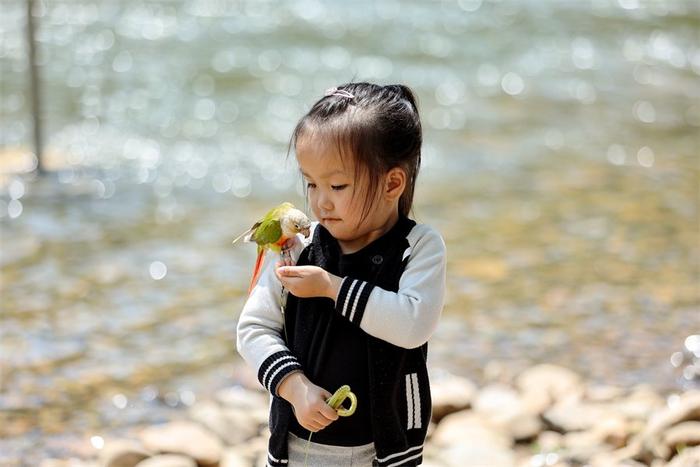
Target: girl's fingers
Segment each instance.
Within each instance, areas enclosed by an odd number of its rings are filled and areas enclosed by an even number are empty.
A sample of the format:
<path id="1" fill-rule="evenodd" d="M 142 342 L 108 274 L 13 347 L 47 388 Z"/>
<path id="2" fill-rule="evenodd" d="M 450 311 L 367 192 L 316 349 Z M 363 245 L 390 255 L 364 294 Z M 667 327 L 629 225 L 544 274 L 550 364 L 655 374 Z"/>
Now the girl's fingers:
<path id="1" fill-rule="evenodd" d="M 316 417 L 314 417 L 313 426 L 315 426 L 317 430 L 320 430 L 321 428 L 325 428 L 328 423 L 321 422 L 321 421 L 316 419 Z M 317 417 L 320 419 L 324 417 Z"/>
<path id="2" fill-rule="evenodd" d="M 326 424 L 330 423 L 329 422 L 337 420 L 339 416 L 338 415 L 336 411 L 328 405 L 324 403 L 324 406 L 320 408 L 320 413 L 327 423 Z"/>
<path id="3" fill-rule="evenodd" d="M 294 266 L 292 265 L 287 265 L 289 266 L 284 266 L 279 268 L 278 271 L 281 275 L 288 277 L 303 277 L 301 274 L 301 267 Z"/>
<path id="4" fill-rule="evenodd" d="M 330 421 L 324 417 L 321 413 L 317 413 L 313 415 L 313 422 L 322 428 L 328 425 Z"/>
<path id="5" fill-rule="evenodd" d="M 316 432 L 322 429 L 323 427 L 322 425 L 316 422 L 310 422 L 309 424 L 308 422 L 306 429 L 310 430 L 308 431 Z"/>

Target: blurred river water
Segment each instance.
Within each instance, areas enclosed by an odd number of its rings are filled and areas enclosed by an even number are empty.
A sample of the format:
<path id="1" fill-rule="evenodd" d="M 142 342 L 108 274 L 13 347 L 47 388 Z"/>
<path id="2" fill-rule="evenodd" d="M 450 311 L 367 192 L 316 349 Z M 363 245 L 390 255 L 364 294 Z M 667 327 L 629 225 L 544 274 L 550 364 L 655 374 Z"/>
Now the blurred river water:
<path id="1" fill-rule="evenodd" d="M 37 0 L 36 17 L 48 175 L 42 179 L 25 171 L 33 166 L 24 1 L 3 0 L 0 17 L 0 268 L 0 464 L 34 463 L 41 458 L 83 452 L 91 436 L 122 432 L 136 425 L 161 421 L 214 390 L 246 380 L 235 347 L 235 329 L 253 262 L 253 247 L 229 243 L 270 206 L 286 199 L 304 205 L 293 157 L 286 159 L 288 141 L 295 123 L 326 88 L 353 80 L 408 84 L 417 93 L 424 126 L 424 161 L 416 196 L 415 219 L 440 229 L 448 245 L 448 301 L 430 350 L 433 371 L 455 373 L 479 380 L 498 374 L 513 374 L 539 361 L 562 364 L 601 384 L 648 385 L 669 393 L 696 385 L 700 374 L 700 216 L 700 136 L 700 7 L 693 1 L 487 1 L 277 2 L 230 0 L 115 1 Z"/>

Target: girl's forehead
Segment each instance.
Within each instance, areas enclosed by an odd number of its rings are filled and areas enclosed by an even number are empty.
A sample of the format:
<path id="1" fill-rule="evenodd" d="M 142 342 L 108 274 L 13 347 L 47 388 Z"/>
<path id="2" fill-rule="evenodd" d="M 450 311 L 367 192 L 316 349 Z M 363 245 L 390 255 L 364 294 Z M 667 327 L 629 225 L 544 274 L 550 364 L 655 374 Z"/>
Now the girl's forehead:
<path id="1" fill-rule="evenodd" d="M 342 172 L 350 174 L 353 169 L 353 163 L 352 158 L 347 153 L 341 154 L 339 148 L 334 144 L 319 138 L 306 137 L 299 140 L 296 145 L 296 150 L 297 160 L 302 171 L 309 175 L 324 175 L 330 173 Z"/>

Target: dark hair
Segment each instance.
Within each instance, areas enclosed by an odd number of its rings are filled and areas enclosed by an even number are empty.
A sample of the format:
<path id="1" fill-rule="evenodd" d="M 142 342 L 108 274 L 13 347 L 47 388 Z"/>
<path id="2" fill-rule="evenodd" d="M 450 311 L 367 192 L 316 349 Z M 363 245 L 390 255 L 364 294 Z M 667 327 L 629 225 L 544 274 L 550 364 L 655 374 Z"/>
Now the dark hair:
<path id="1" fill-rule="evenodd" d="M 296 151 L 297 143 L 302 136 L 319 136 L 330 141 L 334 140 L 342 161 L 348 151 L 354 159 L 356 179 L 364 170 L 368 175 L 370 188 L 365 199 L 362 218 L 366 217 L 376 196 L 380 177 L 394 167 L 401 167 L 407 174 L 406 187 L 399 201 L 399 212 L 407 217 L 412 207 L 415 185 L 421 162 L 422 130 L 415 97 L 412 91 L 405 85 L 389 85 L 385 86 L 364 82 L 351 82 L 337 87 L 336 94 L 327 95 L 318 100 L 297 124 L 290 141 L 288 152 L 293 146 Z M 348 97 L 346 93 L 350 93 L 354 97 Z"/>

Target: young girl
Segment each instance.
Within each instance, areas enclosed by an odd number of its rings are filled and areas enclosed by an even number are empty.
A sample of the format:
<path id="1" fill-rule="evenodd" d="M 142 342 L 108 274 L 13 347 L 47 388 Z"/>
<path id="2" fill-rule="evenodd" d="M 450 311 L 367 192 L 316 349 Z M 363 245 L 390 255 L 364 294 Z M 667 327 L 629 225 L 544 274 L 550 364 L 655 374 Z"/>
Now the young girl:
<path id="1" fill-rule="evenodd" d="M 419 466 L 432 407 L 426 362 L 427 342 L 436 327 L 442 309 L 445 286 L 445 245 L 437 230 L 409 219 L 421 157 L 422 131 L 414 95 L 407 86 L 351 83 L 329 90 L 299 122 L 290 141 L 306 183 L 308 199 L 315 218 L 308 240 L 299 235 L 287 261 L 269 262 L 245 304 L 238 325 L 237 350 L 256 371 L 261 383 L 271 394 L 268 466 L 304 466 L 307 441 L 313 431 L 307 466 Z M 325 402 L 332 392 L 347 383 L 358 398 L 354 415 L 341 418 Z"/>

